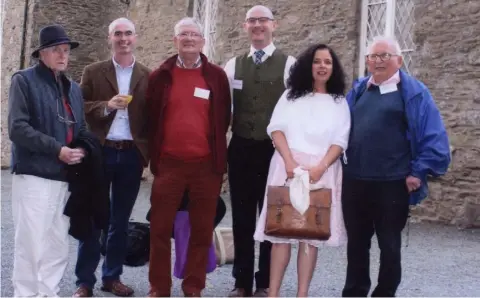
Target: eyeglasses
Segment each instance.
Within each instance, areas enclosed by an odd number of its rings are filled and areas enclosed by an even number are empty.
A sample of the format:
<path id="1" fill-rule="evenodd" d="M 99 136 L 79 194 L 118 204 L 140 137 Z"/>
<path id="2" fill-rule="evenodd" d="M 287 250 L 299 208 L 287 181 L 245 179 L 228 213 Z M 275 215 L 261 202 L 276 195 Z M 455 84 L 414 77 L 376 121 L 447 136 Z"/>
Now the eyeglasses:
<path id="1" fill-rule="evenodd" d="M 193 39 L 200 39 L 204 37 L 200 34 L 195 32 L 183 32 L 177 35 L 177 36 L 182 39 L 184 39 L 190 37 Z"/>
<path id="2" fill-rule="evenodd" d="M 67 103 L 71 111 L 73 119 L 73 121 L 60 115 L 59 110 L 59 101 L 61 101 L 63 100 L 59 98 L 56 100 L 57 112 L 57 116 L 59 120 L 59 122 L 64 123 L 68 125 L 72 125 L 77 123 L 76 118 L 74 114 L 73 110 L 70 104 Z"/>
<path id="3" fill-rule="evenodd" d="M 273 21 L 273 19 L 267 17 L 263 17 L 255 18 L 251 17 L 246 20 L 247 23 L 253 25 L 254 23 L 255 25 L 257 21 L 261 24 L 265 24 L 269 21 Z"/>
<path id="4" fill-rule="evenodd" d="M 373 62 L 377 61 L 377 58 L 380 58 L 381 61 L 387 61 L 391 59 L 391 57 L 395 56 L 399 56 L 398 55 L 387 53 L 383 53 L 379 54 L 370 54 L 366 56 L 368 60 Z"/>

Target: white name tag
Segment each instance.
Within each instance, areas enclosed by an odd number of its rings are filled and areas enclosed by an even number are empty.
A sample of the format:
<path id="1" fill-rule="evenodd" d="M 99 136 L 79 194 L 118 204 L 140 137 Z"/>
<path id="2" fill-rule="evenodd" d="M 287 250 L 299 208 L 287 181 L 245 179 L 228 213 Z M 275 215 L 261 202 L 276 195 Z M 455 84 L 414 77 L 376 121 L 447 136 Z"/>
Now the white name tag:
<path id="1" fill-rule="evenodd" d="M 194 93 L 194 97 L 196 97 L 208 100 L 209 98 L 210 91 L 205 89 L 196 87 Z"/>
<path id="2" fill-rule="evenodd" d="M 235 89 L 237 89 L 242 90 L 243 86 L 243 81 L 241 80 L 233 80 L 232 84 L 232 88 Z"/>
<path id="3" fill-rule="evenodd" d="M 379 88 L 381 94 L 384 94 L 394 92 L 398 90 L 397 88 L 397 84 L 393 83 L 390 84 L 380 85 Z"/>

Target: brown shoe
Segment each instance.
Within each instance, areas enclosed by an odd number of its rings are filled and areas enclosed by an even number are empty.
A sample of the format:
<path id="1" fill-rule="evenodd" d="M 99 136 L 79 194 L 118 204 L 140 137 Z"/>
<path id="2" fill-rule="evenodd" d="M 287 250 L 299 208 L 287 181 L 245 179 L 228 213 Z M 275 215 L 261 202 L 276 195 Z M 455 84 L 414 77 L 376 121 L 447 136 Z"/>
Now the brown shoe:
<path id="1" fill-rule="evenodd" d="M 82 285 L 81 287 L 80 285 L 72 296 L 73 297 L 93 297 L 93 293 L 92 289 L 87 288 L 87 287 Z"/>
<path id="2" fill-rule="evenodd" d="M 247 297 L 250 295 L 247 295 L 246 290 L 242 288 L 234 288 L 228 295 L 228 297 Z"/>
<path id="3" fill-rule="evenodd" d="M 101 290 L 106 292 L 110 292 L 115 295 L 121 297 L 125 297 L 132 296 L 134 292 L 134 290 L 128 286 L 124 284 L 119 280 L 114 280 L 116 281 L 104 281 Z"/>
<path id="4" fill-rule="evenodd" d="M 254 293 L 253 296 L 254 297 L 268 297 L 268 289 L 264 288 L 257 288 Z"/>

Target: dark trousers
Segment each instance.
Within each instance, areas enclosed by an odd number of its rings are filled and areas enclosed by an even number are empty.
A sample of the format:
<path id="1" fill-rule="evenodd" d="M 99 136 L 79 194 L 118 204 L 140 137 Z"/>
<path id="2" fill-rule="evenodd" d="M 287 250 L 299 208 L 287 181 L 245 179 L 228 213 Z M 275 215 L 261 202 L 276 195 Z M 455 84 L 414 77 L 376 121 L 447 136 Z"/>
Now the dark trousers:
<path id="1" fill-rule="evenodd" d="M 348 264 L 346 282 L 341 296 L 367 297 L 371 286 L 369 262 L 370 258 L 371 237 L 376 233 L 380 250 L 380 268 L 377 285 L 371 295 L 378 297 L 394 297 L 401 280 L 401 233 L 407 221 L 409 209 L 409 194 L 404 180 L 388 181 L 365 181 L 353 179 L 344 175 L 342 191 L 342 203 L 344 219 L 348 237 L 347 254 Z"/>
<path id="2" fill-rule="evenodd" d="M 119 280 L 123 270 L 123 266 L 127 250 L 127 231 L 130 216 L 138 194 L 143 171 L 143 167 L 140 152 L 135 148 L 118 150 L 113 148 L 104 147 L 104 158 L 108 184 L 111 185 L 110 207 L 111 213 L 108 233 L 103 233 L 106 237 L 106 253 L 102 267 L 102 280 L 106 281 Z M 99 264 L 101 248 L 100 240 L 101 230 L 96 230 L 89 239 L 80 242 L 79 246 L 75 273 L 77 277 L 76 286 L 84 285 L 92 290 L 96 281 L 95 272 Z"/>
<path id="3" fill-rule="evenodd" d="M 255 258 L 254 249 L 254 240 L 253 236 L 256 228 L 257 210 L 261 211 L 263 204 L 269 167 L 274 150 L 271 140 L 264 140 L 260 141 L 242 138 L 233 134 L 229 147 L 228 157 L 229 169 L 229 180 L 231 200 L 235 253 L 235 257 L 233 267 L 233 276 L 236 280 L 235 285 L 236 288 L 244 288 L 248 294 L 252 291 L 254 275 L 254 262 Z M 271 243 L 266 241 L 260 244 L 259 271 L 255 273 L 255 278 L 256 288 L 269 288 Z"/>
<path id="4" fill-rule="evenodd" d="M 162 296 L 170 296 L 172 283 L 171 276 L 171 237 L 175 216 L 181 204 L 185 189 L 189 189 L 189 197 L 188 208 L 191 231 L 185 268 L 185 277 L 182 283 L 183 293 L 190 295 L 199 295 L 205 287 L 208 253 L 213 241 L 213 226 L 223 175 L 214 171 L 212 159 L 194 162 L 187 162 L 165 158 L 160 160 L 160 171 L 153 181 L 151 197 L 149 282 L 152 289 Z"/>

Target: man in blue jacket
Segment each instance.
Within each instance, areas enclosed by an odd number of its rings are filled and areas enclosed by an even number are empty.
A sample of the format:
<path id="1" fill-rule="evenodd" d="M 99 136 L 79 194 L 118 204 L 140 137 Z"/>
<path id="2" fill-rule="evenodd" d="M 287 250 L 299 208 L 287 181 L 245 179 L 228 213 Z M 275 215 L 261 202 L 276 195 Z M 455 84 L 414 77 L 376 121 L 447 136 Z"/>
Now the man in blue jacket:
<path id="1" fill-rule="evenodd" d="M 448 137 L 439 111 L 427 87 L 419 81 L 400 70 L 403 61 L 400 48 L 395 39 L 380 37 L 374 40 L 367 53 L 367 65 L 370 76 L 358 80 L 347 96 L 352 116 L 352 126 L 349 145 L 344 157 L 344 170 L 342 204 L 348 239 L 347 255 L 348 261 L 346 281 L 342 295 L 359 297 L 368 295 L 371 285 L 369 269 L 371 238 L 376 233 L 380 250 L 380 270 L 377 284 L 371 296 L 394 297 L 401 280 L 401 233 L 407 221 L 410 204 L 415 205 L 427 196 L 427 175 L 438 176 L 445 174 L 451 160 Z"/>
<path id="2" fill-rule="evenodd" d="M 60 282 L 68 264 L 69 236 L 68 238 L 69 222 L 68 217 L 64 215 L 64 210 L 69 194 L 67 179 L 67 165 L 80 164 L 86 152 L 80 148 L 71 148 L 74 140 L 86 130 L 84 115 L 82 94 L 79 85 L 64 74 L 68 64 L 71 50 L 77 47 L 78 43 L 70 40 L 61 26 L 54 25 L 43 28 L 39 35 L 39 46 L 32 54 L 32 58 L 39 58 L 39 62 L 34 66 L 17 72 L 12 76 L 8 104 L 8 124 L 9 136 L 12 143 L 12 206 L 15 234 L 15 246 L 12 282 L 14 289 L 14 296 L 58 296 Z"/>

